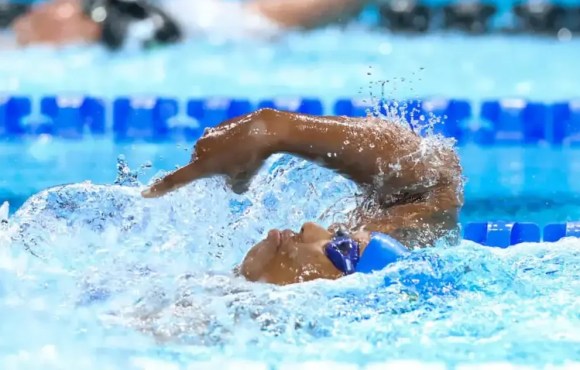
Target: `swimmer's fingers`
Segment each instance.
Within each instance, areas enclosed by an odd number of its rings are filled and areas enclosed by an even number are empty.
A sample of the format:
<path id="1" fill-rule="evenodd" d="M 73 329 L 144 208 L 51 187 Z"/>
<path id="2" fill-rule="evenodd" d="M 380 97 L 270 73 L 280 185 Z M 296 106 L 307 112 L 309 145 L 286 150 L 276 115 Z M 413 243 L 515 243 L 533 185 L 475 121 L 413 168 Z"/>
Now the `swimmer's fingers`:
<path id="1" fill-rule="evenodd" d="M 142 196 L 146 198 L 156 198 L 178 189 L 188 184 L 197 179 L 203 177 L 199 169 L 199 165 L 195 162 L 192 162 L 167 175 L 148 188 L 142 191 Z"/>

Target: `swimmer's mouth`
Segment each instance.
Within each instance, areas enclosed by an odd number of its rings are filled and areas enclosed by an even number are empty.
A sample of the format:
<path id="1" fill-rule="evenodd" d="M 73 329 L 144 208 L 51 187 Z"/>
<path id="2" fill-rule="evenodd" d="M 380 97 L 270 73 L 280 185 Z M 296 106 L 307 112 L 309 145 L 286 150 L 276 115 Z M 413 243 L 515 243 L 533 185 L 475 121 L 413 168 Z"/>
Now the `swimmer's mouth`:
<path id="1" fill-rule="evenodd" d="M 272 243 L 277 249 L 281 244 L 282 238 L 280 230 L 275 229 L 271 229 L 273 230 L 270 230 L 266 238 L 266 241 Z"/>
<path id="2" fill-rule="evenodd" d="M 266 241 L 270 242 L 277 250 L 283 245 L 289 241 L 296 236 L 296 233 L 288 229 L 281 231 L 277 229 L 271 229 L 266 237 Z"/>

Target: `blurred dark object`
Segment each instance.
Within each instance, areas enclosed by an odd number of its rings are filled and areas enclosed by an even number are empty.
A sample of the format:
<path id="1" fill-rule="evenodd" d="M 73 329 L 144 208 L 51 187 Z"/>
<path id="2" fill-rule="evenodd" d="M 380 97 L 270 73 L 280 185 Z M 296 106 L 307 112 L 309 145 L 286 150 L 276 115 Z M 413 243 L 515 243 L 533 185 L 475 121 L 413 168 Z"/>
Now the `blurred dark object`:
<path id="1" fill-rule="evenodd" d="M 92 20 L 102 26 L 102 33 L 101 40 L 108 48 L 115 50 L 124 46 L 130 40 L 139 42 L 146 48 L 162 44 L 168 44 L 178 42 L 182 37 L 182 32 L 175 21 L 161 9 L 143 0 L 86 0 L 85 5 L 85 10 Z"/>
<path id="2" fill-rule="evenodd" d="M 569 29 L 574 32 L 580 32 L 580 6 L 574 6 L 576 7 L 567 8 L 566 12 L 567 16 L 565 22 L 565 27 Z"/>
<path id="3" fill-rule="evenodd" d="M 428 30 L 431 18 L 431 11 L 428 7 L 413 0 L 394 0 L 380 5 L 379 10 L 382 25 L 396 31 L 403 31 L 424 32 Z"/>
<path id="4" fill-rule="evenodd" d="M 3 2 L 0 0 L 0 29 L 6 28 L 10 26 L 13 21 L 21 15 L 27 12 L 31 5 L 21 3 Z"/>
<path id="5" fill-rule="evenodd" d="M 515 5 L 513 11 L 519 22 L 519 27 L 526 31 L 529 31 L 541 33 L 551 33 L 556 32 L 564 26 L 564 22 L 566 10 L 561 6 L 544 1 L 537 1 L 529 1 Z"/>
<path id="6" fill-rule="evenodd" d="M 472 33 L 483 33 L 487 31 L 489 20 L 497 11 L 495 5 L 485 4 L 478 1 L 462 1 L 457 3 L 446 5 L 443 7 L 444 17 L 444 27 L 448 29 L 460 29 Z"/>

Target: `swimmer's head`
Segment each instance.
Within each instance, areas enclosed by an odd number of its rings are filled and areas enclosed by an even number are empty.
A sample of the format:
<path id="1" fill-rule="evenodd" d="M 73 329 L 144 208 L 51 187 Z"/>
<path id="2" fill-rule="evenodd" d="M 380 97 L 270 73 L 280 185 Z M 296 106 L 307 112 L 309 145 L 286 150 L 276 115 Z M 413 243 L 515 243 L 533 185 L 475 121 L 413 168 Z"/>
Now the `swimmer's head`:
<path id="1" fill-rule="evenodd" d="M 309 222 L 304 224 L 299 233 L 288 230 L 281 231 L 272 229 L 268 234 L 267 238 L 255 245 L 248 253 L 240 266 L 239 271 L 247 280 L 283 285 L 309 281 L 317 279 L 337 279 L 345 275 L 345 271 L 341 268 L 340 264 L 336 265 L 336 259 L 332 258 L 328 252 L 328 246 L 333 244 L 340 236 L 334 234 L 318 225 Z M 356 234 L 355 239 L 362 240 L 369 239 L 364 233 Z"/>
<path id="2" fill-rule="evenodd" d="M 13 30 L 19 43 L 25 45 L 38 43 L 60 45 L 82 42 L 100 42 L 111 50 L 117 50 L 126 45 L 139 45 L 145 48 L 174 43 L 182 39 L 182 31 L 177 22 L 152 1 L 148 0 L 57 0 L 36 4 L 13 21 Z"/>

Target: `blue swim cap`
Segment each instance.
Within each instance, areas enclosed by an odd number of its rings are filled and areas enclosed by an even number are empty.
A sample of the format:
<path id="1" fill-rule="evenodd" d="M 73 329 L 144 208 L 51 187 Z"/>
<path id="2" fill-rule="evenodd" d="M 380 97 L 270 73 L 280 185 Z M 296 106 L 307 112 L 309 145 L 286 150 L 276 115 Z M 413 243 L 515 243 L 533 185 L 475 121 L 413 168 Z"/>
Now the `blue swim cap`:
<path id="1" fill-rule="evenodd" d="M 371 233 L 371 239 L 362 256 L 360 256 L 360 248 L 359 244 L 343 232 L 338 232 L 335 236 L 326 246 L 325 251 L 327 256 L 337 269 L 348 275 L 358 272 L 363 273 L 371 273 L 383 269 L 388 265 L 409 254 L 409 250 L 395 239 L 385 234 L 379 233 Z"/>
<path id="2" fill-rule="evenodd" d="M 410 251 L 394 238 L 388 235 L 380 233 L 371 233 L 371 239 L 358 263 L 356 267 L 356 272 L 365 273 L 370 273 L 381 270 L 390 264 L 408 255 Z"/>
<path id="3" fill-rule="evenodd" d="M 356 272 L 356 267 L 359 261 L 360 254 L 360 249 L 359 244 L 345 233 L 341 231 L 338 231 L 330 242 L 326 245 L 325 250 L 326 255 L 337 269 L 348 275 Z"/>

